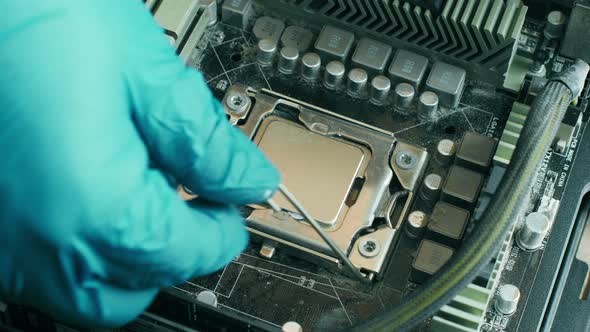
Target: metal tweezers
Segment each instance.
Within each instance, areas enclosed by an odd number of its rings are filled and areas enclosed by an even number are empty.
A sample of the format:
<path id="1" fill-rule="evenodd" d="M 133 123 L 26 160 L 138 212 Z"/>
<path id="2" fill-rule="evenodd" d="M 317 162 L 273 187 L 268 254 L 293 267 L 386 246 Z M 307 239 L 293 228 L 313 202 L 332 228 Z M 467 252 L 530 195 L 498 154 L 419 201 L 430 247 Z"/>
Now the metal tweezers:
<path id="1" fill-rule="evenodd" d="M 292 193 L 282 184 L 279 185 L 279 190 L 298 211 L 315 230 L 341 261 L 350 271 L 352 275 L 363 281 L 368 281 L 364 274 L 357 269 L 347 256 L 326 233 L 321 226 L 303 207 L 296 199 Z M 282 212 L 282 208 L 272 199 L 267 200 L 267 204 L 276 212 Z"/>

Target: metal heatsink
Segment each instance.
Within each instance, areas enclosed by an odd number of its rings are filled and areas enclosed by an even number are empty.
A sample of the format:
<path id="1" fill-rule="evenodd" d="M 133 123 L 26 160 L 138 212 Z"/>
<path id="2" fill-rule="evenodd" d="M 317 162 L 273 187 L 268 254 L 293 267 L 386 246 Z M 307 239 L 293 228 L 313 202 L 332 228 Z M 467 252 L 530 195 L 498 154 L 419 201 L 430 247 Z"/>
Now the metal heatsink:
<path id="1" fill-rule="evenodd" d="M 304 18 L 319 24 L 333 24 L 386 41 L 397 47 L 409 47 L 424 53 L 430 53 L 470 68 L 484 78 L 488 73 L 482 73 L 482 68 L 503 75 L 507 70 L 516 48 L 518 38 L 528 9 L 520 0 L 448 0 L 431 9 L 440 8 L 440 13 L 435 13 L 430 9 L 416 5 L 416 1 L 393 0 L 264 0 L 265 6 L 292 15 L 297 12 Z"/>

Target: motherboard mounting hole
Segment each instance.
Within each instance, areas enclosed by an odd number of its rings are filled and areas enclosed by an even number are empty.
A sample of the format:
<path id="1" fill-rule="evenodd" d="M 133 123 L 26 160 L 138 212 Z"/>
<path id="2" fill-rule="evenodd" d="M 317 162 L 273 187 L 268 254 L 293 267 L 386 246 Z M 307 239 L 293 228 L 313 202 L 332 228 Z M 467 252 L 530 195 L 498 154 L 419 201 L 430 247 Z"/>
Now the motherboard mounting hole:
<path id="1" fill-rule="evenodd" d="M 456 128 L 455 126 L 449 125 L 451 126 L 447 126 L 444 130 L 446 134 L 452 135 L 456 134 L 457 129 Z"/>
<path id="2" fill-rule="evenodd" d="M 240 62 L 242 60 L 242 56 L 241 53 L 233 53 L 230 57 L 232 61 L 236 62 Z"/>

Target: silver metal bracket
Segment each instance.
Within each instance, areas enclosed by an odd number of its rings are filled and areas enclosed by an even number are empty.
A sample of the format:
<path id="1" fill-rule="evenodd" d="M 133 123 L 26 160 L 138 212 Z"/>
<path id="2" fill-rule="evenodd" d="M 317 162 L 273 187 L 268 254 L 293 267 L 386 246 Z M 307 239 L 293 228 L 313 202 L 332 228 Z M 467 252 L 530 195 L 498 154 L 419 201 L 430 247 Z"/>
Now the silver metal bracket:
<path id="1" fill-rule="evenodd" d="M 406 215 L 428 160 L 428 153 L 420 147 L 396 140 L 392 133 L 268 90 L 255 90 L 242 85 L 234 85 L 227 90 L 223 103 L 231 123 L 241 130 L 259 146 L 283 173 L 283 180 L 305 209 L 306 214 L 294 204 L 285 191 L 272 198 L 281 208 L 280 213 L 266 205 L 251 205 L 252 211 L 247 217 L 247 225 L 254 239 L 268 244 L 263 252 L 269 257 L 275 254 L 275 248 L 338 269 L 355 277 L 371 280 L 383 273 L 396 240 L 396 235 Z M 391 220 L 392 209 L 399 209 L 397 220 Z M 341 174 L 342 182 L 333 180 L 335 174 Z M 378 224 L 378 219 L 385 216 L 388 222 Z M 396 163 L 396 156 L 401 153 L 408 154 L 400 157 L 400 163 Z M 305 154 L 308 149 L 313 156 L 310 160 Z M 339 188 L 346 188 L 346 194 L 340 193 Z M 341 155 L 332 151 L 342 149 Z M 296 173 L 299 168 L 307 170 Z"/>

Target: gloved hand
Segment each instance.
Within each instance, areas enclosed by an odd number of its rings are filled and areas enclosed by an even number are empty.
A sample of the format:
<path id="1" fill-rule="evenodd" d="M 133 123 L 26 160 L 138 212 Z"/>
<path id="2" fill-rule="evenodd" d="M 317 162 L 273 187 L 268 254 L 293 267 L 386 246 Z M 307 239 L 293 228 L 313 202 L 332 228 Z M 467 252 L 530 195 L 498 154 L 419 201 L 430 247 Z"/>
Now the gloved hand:
<path id="1" fill-rule="evenodd" d="M 245 248 L 248 238 L 242 219 L 233 205 L 263 201 L 272 195 L 279 182 L 278 172 L 243 134 L 228 124 L 220 104 L 214 100 L 198 72 L 184 66 L 140 0 L 51 0 L 0 0 L 3 15 L 0 24 L 0 144 L 2 151 L 0 165 L 0 300 L 34 305 L 57 318 L 77 325 L 112 326 L 128 322 L 148 306 L 160 287 L 173 285 L 189 278 L 218 270 Z M 189 207 L 169 185 L 163 174 L 170 174 L 201 197 L 220 204 L 200 203 Z M 149 168 L 151 159 L 160 169 Z"/>

